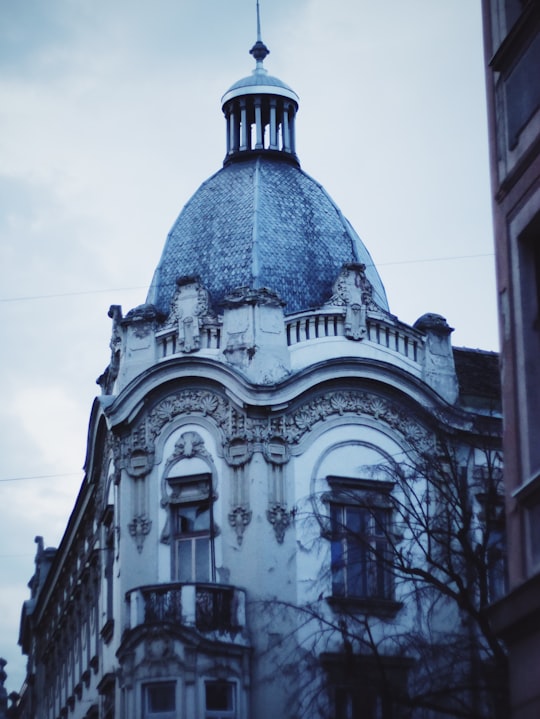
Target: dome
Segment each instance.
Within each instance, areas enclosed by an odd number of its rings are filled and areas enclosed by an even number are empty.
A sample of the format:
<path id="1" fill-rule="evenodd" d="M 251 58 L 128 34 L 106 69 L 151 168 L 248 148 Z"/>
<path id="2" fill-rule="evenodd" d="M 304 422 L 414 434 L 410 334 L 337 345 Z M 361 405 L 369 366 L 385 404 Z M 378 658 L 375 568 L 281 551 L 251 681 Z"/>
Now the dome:
<path id="1" fill-rule="evenodd" d="M 266 70 L 259 65 L 250 75 L 239 80 L 232 85 L 222 97 L 222 105 L 237 97 L 252 94 L 273 94 L 288 98 L 298 104 L 298 97 L 293 89 L 278 78 L 268 74 Z"/>
<path id="2" fill-rule="evenodd" d="M 344 264 L 363 264 L 373 288 L 373 299 L 383 310 L 389 310 L 385 290 L 367 249 L 322 186 L 301 170 L 297 156 L 295 120 L 298 109 L 298 96 L 290 87 L 277 78 L 268 74 L 262 63 L 270 52 L 261 40 L 259 14 L 257 40 L 250 52 L 257 62 L 253 72 L 232 85 L 222 97 L 222 108 L 226 121 L 226 153 L 223 168 L 203 183 L 183 209 L 169 234 L 147 298 L 162 313 L 167 314 L 180 277 L 198 277 L 209 292 L 212 305 L 216 308 L 234 291 L 240 288 L 265 289 L 278 294 L 284 303 L 287 314 L 319 308 L 332 297 L 334 284 Z"/>
<path id="3" fill-rule="evenodd" d="M 180 276 L 197 275 L 210 293 L 212 304 L 219 305 L 232 290 L 241 287 L 266 288 L 277 293 L 285 303 L 285 313 L 292 313 L 322 306 L 332 296 L 332 286 L 345 262 L 366 264 L 366 275 L 374 287 L 373 298 L 382 308 L 388 310 L 385 290 L 367 249 L 326 191 L 297 165 L 262 153 L 246 156 L 243 161 L 228 164 L 202 184 L 183 209 L 169 234 L 147 298 L 160 312 L 167 313 L 176 288 L 176 281 Z"/>

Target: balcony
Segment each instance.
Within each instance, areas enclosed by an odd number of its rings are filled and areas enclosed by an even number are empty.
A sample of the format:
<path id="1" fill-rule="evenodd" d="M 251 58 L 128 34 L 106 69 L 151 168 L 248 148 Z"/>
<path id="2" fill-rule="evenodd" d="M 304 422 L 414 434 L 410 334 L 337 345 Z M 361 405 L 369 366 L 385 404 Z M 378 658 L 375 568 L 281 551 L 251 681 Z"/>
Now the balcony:
<path id="1" fill-rule="evenodd" d="M 246 627 L 245 612 L 245 592 L 232 586 L 215 584 L 190 584 L 169 583 L 141 587 L 127 592 L 128 614 L 128 630 L 144 624 L 168 623 L 193 628 L 207 637 L 223 641 L 231 641 L 242 644 L 246 643 L 244 636 Z"/>

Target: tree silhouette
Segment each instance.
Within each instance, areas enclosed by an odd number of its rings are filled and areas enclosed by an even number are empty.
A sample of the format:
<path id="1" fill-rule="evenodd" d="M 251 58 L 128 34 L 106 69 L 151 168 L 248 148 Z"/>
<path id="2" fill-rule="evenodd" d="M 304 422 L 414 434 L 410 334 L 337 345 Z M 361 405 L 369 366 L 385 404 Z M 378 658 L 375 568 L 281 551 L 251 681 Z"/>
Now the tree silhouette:
<path id="1" fill-rule="evenodd" d="M 364 469 L 365 480 L 328 477 L 328 491 L 311 496 L 297 507 L 295 525 L 302 544 L 298 551 L 319 557 L 322 570 L 305 582 L 296 604 L 275 598 L 264 605 L 273 628 L 281 627 L 280 644 L 268 651 L 283 671 L 296 678 L 293 716 L 381 719 L 449 717 L 468 719 L 507 719 L 508 710 L 505 648 L 492 631 L 485 608 L 504 591 L 505 575 L 502 464 L 497 438 L 487 434 L 444 436 L 434 433 L 411 438 L 399 459 Z"/>

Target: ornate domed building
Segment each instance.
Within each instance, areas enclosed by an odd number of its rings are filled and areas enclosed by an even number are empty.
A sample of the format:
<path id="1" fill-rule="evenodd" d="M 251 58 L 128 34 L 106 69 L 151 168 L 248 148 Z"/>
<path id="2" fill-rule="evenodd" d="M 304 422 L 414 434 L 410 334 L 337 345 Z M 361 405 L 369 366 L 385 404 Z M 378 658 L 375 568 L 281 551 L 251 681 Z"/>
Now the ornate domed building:
<path id="1" fill-rule="evenodd" d="M 194 193 L 171 228 L 145 304 L 126 313 L 112 306 L 111 361 L 99 381 L 102 391 L 91 412 L 84 483 L 57 552 L 39 545 L 30 597 L 23 609 L 20 642 L 29 659 L 27 685 L 17 706 L 20 718 L 126 719 L 350 717 L 387 718 L 407 715 L 429 678 L 421 657 L 446 654 L 455 676 L 465 675 L 469 649 L 479 661 L 486 644 L 472 618 L 462 619 L 460 605 L 465 557 L 458 542 L 453 549 L 457 577 L 443 564 L 442 518 L 465 497 L 473 510 L 466 534 L 489 543 L 492 593 L 500 561 L 491 519 L 498 500 L 494 487 L 500 473 L 497 357 L 489 353 L 451 348 L 451 327 L 438 315 L 426 314 L 411 328 L 390 313 L 383 284 L 365 246 L 324 189 L 301 169 L 296 152 L 295 119 L 299 104 L 297 93 L 262 67 L 268 51 L 260 38 L 251 51 L 257 64 L 252 74 L 231 86 L 221 101 L 228 131 L 224 166 Z M 430 572 L 458 598 L 434 600 Z M 457 661 L 445 629 L 467 643 L 467 656 Z M 448 684 L 448 669 L 429 667 L 441 686 Z M 488 476 L 493 497 L 477 487 Z M 459 521 L 444 519 L 447 532 Z M 487 602 L 487 583 L 478 602 Z M 422 645 L 410 641 L 412 629 Z"/>

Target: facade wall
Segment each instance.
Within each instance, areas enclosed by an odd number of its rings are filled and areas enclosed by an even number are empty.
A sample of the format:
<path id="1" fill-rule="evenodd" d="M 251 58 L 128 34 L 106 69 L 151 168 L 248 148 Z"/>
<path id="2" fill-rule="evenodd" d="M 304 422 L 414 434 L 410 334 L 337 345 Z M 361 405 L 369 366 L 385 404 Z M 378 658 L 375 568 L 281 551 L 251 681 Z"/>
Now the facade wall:
<path id="1" fill-rule="evenodd" d="M 213 380 L 202 378 L 205 360 L 175 358 L 139 378 L 111 403 L 97 401 L 92 415 L 87 479 L 74 514 L 82 529 L 72 537 L 69 528 L 49 585 L 50 600 L 41 599 L 40 615 L 34 618 L 35 696 L 40 697 L 35 719 L 56 719 L 60 716 L 117 718 L 152 717 L 148 702 L 159 696 L 157 719 L 204 716 L 208 691 L 217 691 L 220 702 L 231 696 L 231 718 L 348 716 L 347 703 L 335 715 L 345 680 L 344 647 L 354 638 L 354 654 L 374 661 L 366 647 L 376 648 L 374 665 L 358 667 L 361 676 L 371 672 L 370 712 L 381 712 L 378 661 L 387 662 L 393 683 L 402 690 L 423 680 L 412 672 L 418 649 L 401 641 L 413 631 L 432 637 L 463 622 L 452 604 L 439 600 L 435 617 L 427 599 L 416 596 L 407 577 L 391 576 L 382 559 L 358 559 L 365 571 L 362 577 L 349 557 L 346 570 L 335 568 L 353 548 L 347 523 L 362 521 L 373 542 L 386 543 L 390 536 L 414 555 L 409 561 L 422 566 L 422 544 L 413 540 L 414 524 L 406 523 L 397 508 L 423 504 L 429 487 L 417 453 L 435 449 L 435 437 L 465 426 L 461 410 L 450 410 L 447 427 L 434 418 L 447 404 L 431 391 L 395 373 L 392 382 L 374 382 L 348 366 L 345 375 L 320 367 L 306 368 L 299 379 L 283 383 L 261 401 L 257 387 L 225 368 L 212 367 Z M 486 460 L 480 451 L 476 459 L 470 448 L 457 460 L 470 477 Z M 177 545 L 189 545 L 188 555 L 189 574 L 178 574 Z M 83 546 L 91 557 L 88 590 L 74 567 L 87 566 Z M 205 511 L 211 506 L 212 536 L 205 535 Z M 425 397 L 422 405 L 410 399 L 413 385 Z M 374 512 L 393 524 L 373 525 Z M 208 538 L 211 546 L 206 554 L 197 552 Z M 70 586 L 80 587 L 81 594 L 68 595 Z M 398 711 L 387 706 L 382 716 Z M 77 625 L 81 636 L 68 633 Z M 436 512 L 436 497 L 428 511 Z"/>
<path id="2" fill-rule="evenodd" d="M 537 717 L 540 712 L 539 674 L 534 672 L 540 665 L 540 603 L 538 589 L 540 562 L 540 537 L 537 530 L 540 513 L 540 444 L 539 440 L 540 378 L 539 277 L 540 199 L 540 97 L 538 74 L 540 63 L 540 15 L 538 3 L 506 0 L 485 0 L 483 5 L 495 240 L 499 296 L 504 423 L 505 477 L 507 492 L 507 508 L 510 593 L 505 601 L 494 608 L 494 623 L 509 644 L 514 717 Z"/>

